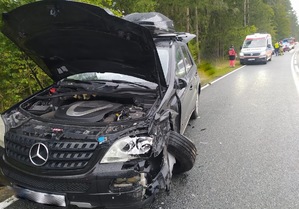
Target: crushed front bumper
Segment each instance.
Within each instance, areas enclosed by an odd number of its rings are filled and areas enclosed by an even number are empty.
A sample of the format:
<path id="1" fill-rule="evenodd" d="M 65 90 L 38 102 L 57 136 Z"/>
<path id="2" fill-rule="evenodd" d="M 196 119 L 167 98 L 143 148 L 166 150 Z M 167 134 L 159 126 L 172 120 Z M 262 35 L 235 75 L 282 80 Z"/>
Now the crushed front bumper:
<path id="1" fill-rule="evenodd" d="M 14 186 L 13 188 L 16 194 L 19 198 L 23 198 L 29 200 L 39 203 L 49 205 L 53 205 L 57 206 L 64 207 L 71 205 L 79 206 L 77 207 L 82 208 L 88 208 L 101 207 L 109 209 L 117 209 L 121 208 L 128 209 L 133 209 L 140 208 L 149 203 L 152 202 L 154 195 L 146 199 L 147 200 L 140 201 L 142 192 L 142 188 L 138 188 L 132 191 L 121 193 L 115 194 L 117 193 L 105 194 L 100 193 L 86 194 L 71 193 L 63 194 L 52 194 L 34 191 L 20 187 Z"/>
<path id="2" fill-rule="evenodd" d="M 60 176 L 31 174 L 18 169 L 1 158 L 0 163 L 1 170 L 0 175 L 1 183 L 13 187 L 17 197 L 31 200 L 38 203 L 66 207 L 70 205 L 75 205 L 81 208 L 91 208 L 100 207 L 110 209 L 122 208 L 127 209 L 132 209 L 141 208 L 153 201 L 154 196 L 161 188 L 165 187 L 169 169 L 166 164 L 157 175 L 149 183 L 144 173 L 138 172 L 133 169 L 123 169 L 123 164 L 98 164 L 90 171 L 84 174 L 76 175 L 66 175 Z"/>

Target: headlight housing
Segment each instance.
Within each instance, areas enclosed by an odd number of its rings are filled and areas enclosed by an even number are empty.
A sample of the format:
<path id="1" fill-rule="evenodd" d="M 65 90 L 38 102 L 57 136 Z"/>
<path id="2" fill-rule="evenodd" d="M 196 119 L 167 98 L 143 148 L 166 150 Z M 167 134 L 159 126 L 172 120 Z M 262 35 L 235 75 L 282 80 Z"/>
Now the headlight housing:
<path id="1" fill-rule="evenodd" d="M 153 138 L 151 137 L 146 136 L 134 137 L 127 136 L 125 137 L 117 140 L 109 149 L 101 161 L 101 163 L 107 163 L 124 162 L 135 159 L 139 158 L 147 154 L 149 154 L 152 147 L 153 142 Z"/>
<path id="2" fill-rule="evenodd" d="M 260 56 L 262 56 L 266 55 L 266 51 L 264 51 L 260 53 Z"/>
<path id="3" fill-rule="evenodd" d="M 244 55 L 243 51 L 242 53 L 241 51 L 239 54 L 240 57 L 243 57 Z"/>
<path id="4" fill-rule="evenodd" d="M 4 139 L 5 131 L 5 125 L 1 115 L 0 120 L 0 147 L 6 148 L 5 147 Z"/>
<path id="5" fill-rule="evenodd" d="M 4 136 L 7 131 L 9 131 L 10 128 L 15 128 L 21 125 L 29 119 L 29 118 L 24 115 L 20 112 L 16 110 L 11 111 L 11 112 L 1 115 L 0 120 L 0 147 L 5 147 L 4 140 Z"/>
<path id="6" fill-rule="evenodd" d="M 29 118 L 24 115 L 20 112 L 16 110 L 4 115 L 2 115 L 2 118 L 4 122 L 6 129 L 7 132 L 10 128 L 15 128 L 21 125 L 29 119 Z"/>

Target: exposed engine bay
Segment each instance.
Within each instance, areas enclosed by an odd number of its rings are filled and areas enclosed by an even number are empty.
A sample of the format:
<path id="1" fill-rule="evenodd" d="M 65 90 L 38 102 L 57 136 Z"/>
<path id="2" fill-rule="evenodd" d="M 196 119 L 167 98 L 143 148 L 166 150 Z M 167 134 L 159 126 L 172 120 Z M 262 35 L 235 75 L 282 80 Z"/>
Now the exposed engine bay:
<path id="1" fill-rule="evenodd" d="M 155 101 L 154 97 L 139 96 L 125 97 L 119 97 L 116 93 L 113 98 L 110 94 L 110 97 L 93 94 L 77 94 L 73 90 L 73 95 L 68 92 L 67 96 L 64 94 L 52 93 L 48 94 L 42 93 L 28 100 L 21 105 L 23 109 L 36 116 L 48 119 L 54 119 L 70 121 L 83 123 L 110 122 L 122 121 L 138 119 L 146 116 L 147 113 Z M 54 90 L 51 88 L 50 92 Z"/>

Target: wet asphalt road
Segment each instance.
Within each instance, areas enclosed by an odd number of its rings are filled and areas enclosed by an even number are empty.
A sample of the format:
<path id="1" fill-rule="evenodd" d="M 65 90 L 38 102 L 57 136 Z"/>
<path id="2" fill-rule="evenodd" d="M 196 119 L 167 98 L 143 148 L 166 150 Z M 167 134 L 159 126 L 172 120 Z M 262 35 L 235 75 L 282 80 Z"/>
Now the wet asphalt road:
<path id="1" fill-rule="evenodd" d="M 195 142 L 198 152 L 196 164 L 192 170 L 182 175 L 174 176 L 170 194 L 161 193 L 150 209 L 185 209 L 234 208 L 238 209 L 269 208 L 299 208 L 299 95 L 295 84 L 299 81 L 296 71 L 297 62 L 292 59 L 292 55 L 299 62 L 299 57 L 293 51 L 282 56 L 275 57 L 266 65 L 250 65 L 245 67 L 209 86 L 202 91 L 200 109 L 200 118 L 190 122 L 185 134 Z M 19 200 L 6 209 L 57 209 L 57 207 L 41 206 Z"/>

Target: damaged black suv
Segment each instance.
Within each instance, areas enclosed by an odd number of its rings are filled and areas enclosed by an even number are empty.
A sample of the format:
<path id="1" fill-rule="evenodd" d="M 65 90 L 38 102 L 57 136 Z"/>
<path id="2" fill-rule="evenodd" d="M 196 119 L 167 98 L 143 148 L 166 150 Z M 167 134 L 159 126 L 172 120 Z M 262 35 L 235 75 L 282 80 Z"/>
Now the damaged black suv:
<path id="1" fill-rule="evenodd" d="M 28 4 L 3 14 L 2 32 L 33 60 L 39 67 L 53 79 L 55 83 L 15 105 L 0 115 L 0 175 L 1 183 L 12 187 L 17 197 L 40 203 L 67 207 L 73 205 L 83 208 L 140 208 L 151 202 L 159 190 L 168 190 L 172 174 L 185 172 L 191 169 L 195 163 L 196 149 L 194 143 L 182 135 L 190 118 L 197 118 L 200 87 L 200 81 L 195 63 L 191 56 L 186 43 L 195 37 L 191 34 L 175 32 L 172 21 L 160 13 L 138 13 L 119 18 L 98 7 L 76 2 L 57 0 L 49 0 Z"/>

